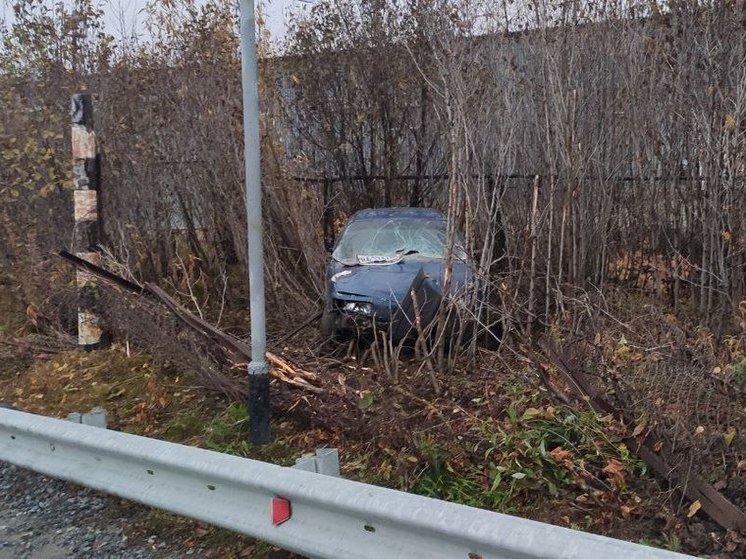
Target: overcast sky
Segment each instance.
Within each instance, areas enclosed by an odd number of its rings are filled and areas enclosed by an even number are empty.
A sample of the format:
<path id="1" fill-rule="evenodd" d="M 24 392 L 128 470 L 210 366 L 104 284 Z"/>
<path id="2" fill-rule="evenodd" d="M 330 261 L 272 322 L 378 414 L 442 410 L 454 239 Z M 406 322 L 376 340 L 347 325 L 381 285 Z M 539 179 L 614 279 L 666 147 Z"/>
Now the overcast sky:
<path id="1" fill-rule="evenodd" d="M 106 14 L 107 24 L 111 27 L 110 32 L 116 36 L 121 29 L 121 22 L 125 21 L 131 29 L 132 22 L 142 22 L 143 17 L 142 12 L 148 0 L 103 0 L 104 10 Z M 284 37 L 288 14 L 292 11 L 305 9 L 314 0 L 264 0 L 263 5 L 268 27 L 274 40 Z"/>
<path id="2" fill-rule="evenodd" d="M 142 12 L 148 0 L 99 0 L 99 4 L 103 7 L 108 31 L 117 38 L 121 37 L 123 31 L 129 34 L 133 28 L 142 33 L 144 16 Z M 274 39 L 278 39 L 284 36 L 286 23 L 288 15 L 291 11 L 306 9 L 314 0 L 264 0 L 264 6 L 268 27 Z M 11 6 L 14 0 L 1 0 L 3 20 L 11 20 L 12 14 Z"/>

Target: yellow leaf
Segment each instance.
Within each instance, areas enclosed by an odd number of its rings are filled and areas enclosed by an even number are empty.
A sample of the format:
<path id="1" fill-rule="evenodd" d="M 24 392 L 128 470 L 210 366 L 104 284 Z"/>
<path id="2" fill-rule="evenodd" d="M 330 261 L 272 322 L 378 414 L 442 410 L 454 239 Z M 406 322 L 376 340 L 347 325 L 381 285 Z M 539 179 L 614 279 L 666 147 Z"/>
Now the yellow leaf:
<path id="1" fill-rule="evenodd" d="M 688 519 L 689 518 L 693 517 L 701 508 L 702 506 L 700 501 L 696 499 L 690 506 L 687 515 Z"/>
<path id="2" fill-rule="evenodd" d="M 535 418 L 541 416 L 542 414 L 541 410 L 532 407 L 525 410 L 521 418 L 523 420 Z"/>
<path id="3" fill-rule="evenodd" d="M 700 425 L 695 429 L 695 433 L 698 434 L 702 434 L 704 431 L 705 430 L 703 426 Z"/>
<path id="4" fill-rule="evenodd" d="M 731 445 L 736 436 L 737 432 L 735 428 L 731 426 L 728 430 L 724 435 L 724 439 L 727 446 Z"/>
<path id="5" fill-rule="evenodd" d="M 647 418 L 643 415 L 638 421 L 638 422 L 632 434 L 633 437 L 637 437 L 643 433 L 647 426 Z"/>
<path id="6" fill-rule="evenodd" d="M 726 114 L 724 125 L 726 129 L 732 129 L 734 128 L 736 124 L 736 120 L 734 116 L 732 114 L 728 114 L 727 116 Z"/>

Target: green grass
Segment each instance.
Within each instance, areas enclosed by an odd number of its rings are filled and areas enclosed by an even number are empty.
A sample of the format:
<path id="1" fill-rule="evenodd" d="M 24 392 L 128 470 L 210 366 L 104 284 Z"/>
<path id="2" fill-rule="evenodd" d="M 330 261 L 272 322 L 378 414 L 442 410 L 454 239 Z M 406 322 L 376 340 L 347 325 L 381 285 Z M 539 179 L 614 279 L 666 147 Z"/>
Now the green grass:
<path id="1" fill-rule="evenodd" d="M 249 441 L 249 421 L 247 407 L 243 402 L 232 402 L 206 425 L 202 437 L 202 446 L 215 451 L 264 461 L 286 466 L 293 464 L 295 459 L 299 457 L 300 452 L 297 446 L 293 444 L 293 437 L 302 430 L 296 425 L 288 421 L 271 422 L 272 442 L 255 448 Z"/>
<path id="2" fill-rule="evenodd" d="M 643 476 L 647 473 L 645 464 L 632 457 L 626 447 L 608 434 L 608 420 L 592 412 L 579 413 L 566 408 L 540 408 L 528 406 L 526 402 L 519 401 L 508 408 L 503 419 L 474 420 L 469 435 L 453 445 L 439 446 L 426 437 L 420 440 L 417 449 L 425 461 L 412 485 L 412 491 L 432 497 L 507 513 L 519 511 L 524 507 L 558 499 L 565 493 L 583 494 L 589 485 L 602 491 L 623 495 L 628 492 L 625 482 L 633 476 Z M 621 469 L 621 475 L 615 479 L 603 471 L 610 463 Z"/>
<path id="3" fill-rule="evenodd" d="M 674 533 L 668 534 L 664 533 L 661 539 L 645 538 L 641 538 L 639 541 L 640 544 L 650 547 L 660 548 L 675 552 L 681 552 L 681 542 L 678 536 Z"/>

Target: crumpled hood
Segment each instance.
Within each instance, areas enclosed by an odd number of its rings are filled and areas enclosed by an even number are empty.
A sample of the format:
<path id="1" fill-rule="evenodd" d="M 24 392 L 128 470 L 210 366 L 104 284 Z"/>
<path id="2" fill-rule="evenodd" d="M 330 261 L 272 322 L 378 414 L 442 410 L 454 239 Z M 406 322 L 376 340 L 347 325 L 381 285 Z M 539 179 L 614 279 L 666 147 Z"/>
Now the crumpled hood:
<path id="1" fill-rule="evenodd" d="M 407 294 L 412 283 L 421 268 L 436 289 L 441 290 L 444 264 L 442 260 L 417 258 L 416 256 L 409 256 L 394 264 L 384 265 L 365 265 L 347 266 L 334 260 L 329 267 L 329 283 L 330 295 L 335 299 L 371 302 L 379 315 L 387 315 L 390 308 L 403 301 Z M 453 261 L 453 290 L 462 287 L 466 280 L 466 265 L 460 261 Z"/>

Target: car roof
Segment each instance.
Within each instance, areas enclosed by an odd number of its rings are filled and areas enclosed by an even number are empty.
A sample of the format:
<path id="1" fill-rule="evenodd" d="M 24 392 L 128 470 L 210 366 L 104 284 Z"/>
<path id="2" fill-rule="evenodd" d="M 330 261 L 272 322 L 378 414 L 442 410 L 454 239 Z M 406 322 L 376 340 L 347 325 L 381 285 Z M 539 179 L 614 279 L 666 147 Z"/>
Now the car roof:
<path id="1" fill-rule="evenodd" d="M 436 220 L 444 220 L 445 216 L 440 211 L 429 208 L 405 207 L 391 207 L 387 208 L 374 208 L 364 209 L 357 212 L 349 220 L 354 221 L 368 219 L 393 218 L 425 219 Z"/>

